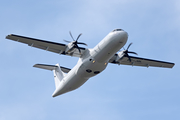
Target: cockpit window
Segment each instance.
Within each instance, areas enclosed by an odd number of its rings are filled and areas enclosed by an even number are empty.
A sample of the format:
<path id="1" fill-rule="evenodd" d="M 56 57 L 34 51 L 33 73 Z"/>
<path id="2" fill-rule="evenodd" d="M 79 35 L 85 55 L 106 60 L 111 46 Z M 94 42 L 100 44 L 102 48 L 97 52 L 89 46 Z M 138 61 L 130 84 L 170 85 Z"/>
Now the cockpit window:
<path id="1" fill-rule="evenodd" d="M 116 29 L 111 32 L 119 31 L 123 31 L 123 29 Z"/>

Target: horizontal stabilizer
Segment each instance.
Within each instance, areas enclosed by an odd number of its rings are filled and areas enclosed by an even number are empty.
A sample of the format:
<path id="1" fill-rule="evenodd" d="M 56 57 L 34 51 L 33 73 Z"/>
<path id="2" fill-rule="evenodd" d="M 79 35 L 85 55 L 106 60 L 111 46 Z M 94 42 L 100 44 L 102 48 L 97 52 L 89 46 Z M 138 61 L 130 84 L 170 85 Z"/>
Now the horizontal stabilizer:
<path id="1" fill-rule="evenodd" d="M 51 71 L 55 69 L 57 68 L 55 67 L 59 67 L 55 65 L 51 65 L 41 64 L 36 64 L 32 67 L 42 68 L 41 69 L 51 70 Z M 66 73 L 68 73 L 71 69 L 60 66 L 61 70 Z"/>

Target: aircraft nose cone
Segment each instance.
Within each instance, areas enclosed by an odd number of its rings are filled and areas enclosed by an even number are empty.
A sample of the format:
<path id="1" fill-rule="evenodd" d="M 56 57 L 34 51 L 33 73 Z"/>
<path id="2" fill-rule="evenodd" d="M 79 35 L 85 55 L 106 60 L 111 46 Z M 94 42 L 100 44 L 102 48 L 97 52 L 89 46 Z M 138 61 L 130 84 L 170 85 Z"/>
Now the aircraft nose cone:
<path id="1" fill-rule="evenodd" d="M 119 37 L 120 39 L 119 40 L 124 43 L 126 43 L 128 38 L 128 33 L 126 31 L 122 31 L 119 33 Z"/>
<path id="2" fill-rule="evenodd" d="M 122 32 L 123 37 L 127 39 L 128 37 L 128 33 L 125 31 Z"/>

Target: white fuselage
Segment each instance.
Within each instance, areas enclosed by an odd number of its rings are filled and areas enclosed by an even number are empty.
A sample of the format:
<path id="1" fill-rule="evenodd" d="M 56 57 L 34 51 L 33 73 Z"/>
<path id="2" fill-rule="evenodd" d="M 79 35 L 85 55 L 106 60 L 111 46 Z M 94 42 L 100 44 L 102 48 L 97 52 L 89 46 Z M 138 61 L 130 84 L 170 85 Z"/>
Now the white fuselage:
<path id="1" fill-rule="evenodd" d="M 87 49 L 79 59 L 79 60 L 75 67 L 67 74 L 65 76 L 61 81 L 58 87 L 55 91 L 52 96 L 54 97 L 56 96 L 67 92 L 76 89 L 86 82 L 89 78 L 94 76 L 103 71 L 107 66 L 108 62 L 112 57 L 118 51 L 126 44 L 128 37 L 128 36 L 127 32 L 123 31 L 115 31 L 111 32 L 98 44 L 92 49 Z"/>

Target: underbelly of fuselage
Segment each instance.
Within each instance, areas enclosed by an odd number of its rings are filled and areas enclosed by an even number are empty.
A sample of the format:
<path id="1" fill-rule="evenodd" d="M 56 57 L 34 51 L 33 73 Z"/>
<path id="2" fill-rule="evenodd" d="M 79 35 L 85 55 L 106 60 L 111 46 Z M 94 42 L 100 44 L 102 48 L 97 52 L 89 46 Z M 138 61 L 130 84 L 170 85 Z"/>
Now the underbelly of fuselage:
<path id="1" fill-rule="evenodd" d="M 64 88 L 66 92 L 71 91 L 78 88 L 79 87 L 83 84 L 90 78 L 98 74 L 104 70 L 106 68 L 107 64 L 101 63 L 99 63 L 95 61 L 90 60 L 88 61 L 87 61 L 74 67 L 67 77 L 64 78 Z M 72 77 L 69 77 L 70 76 Z"/>

